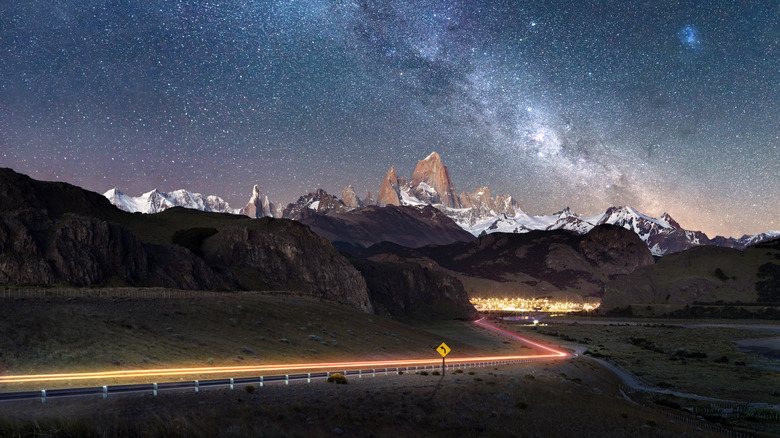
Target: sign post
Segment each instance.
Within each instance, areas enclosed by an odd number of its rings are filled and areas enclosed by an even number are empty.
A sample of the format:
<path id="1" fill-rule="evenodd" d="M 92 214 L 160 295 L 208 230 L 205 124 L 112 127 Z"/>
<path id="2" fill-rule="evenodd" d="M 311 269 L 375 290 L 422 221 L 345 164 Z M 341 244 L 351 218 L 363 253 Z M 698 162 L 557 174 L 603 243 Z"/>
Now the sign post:
<path id="1" fill-rule="evenodd" d="M 444 342 L 439 346 L 438 346 L 436 350 L 442 357 L 442 376 L 444 376 L 445 372 L 445 358 L 447 354 L 451 351 L 450 347 L 448 347 Z"/>

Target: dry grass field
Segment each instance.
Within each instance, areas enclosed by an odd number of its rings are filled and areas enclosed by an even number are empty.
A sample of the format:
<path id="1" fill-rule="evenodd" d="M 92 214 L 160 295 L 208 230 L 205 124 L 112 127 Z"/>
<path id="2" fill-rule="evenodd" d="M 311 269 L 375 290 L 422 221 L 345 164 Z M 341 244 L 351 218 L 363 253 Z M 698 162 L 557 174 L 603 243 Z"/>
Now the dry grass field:
<path id="1" fill-rule="evenodd" d="M 311 383 L 269 384 L 249 394 L 245 389 L 207 388 L 198 393 L 186 390 L 163 392 L 156 398 L 148 394 L 49 400 L 44 406 L 39 401 L 3 402 L 0 411 L 0 437 L 55 436 L 465 436 L 527 437 L 568 436 L 717 436 L 705 423 L 678 409 L 658 405 L 658 397 L 632 394 L 630 402 L 619 391 L 619 379 L 585 355 L 572 359 L 482 368 L 440 376 L 409 373 L 400 376 L 350 377 L 347 386 L 316 380 Z M 289 294 L 259 293 L 207 293 L 125 289 L 121 290 L 60 290 L 56 296 L 13 292 L 0 299 L 0 374 L 95 371 L 190 366 L 218 366 L 438 357 L 433 349 L 444 340 L 453 350 L 447 358 L 532 352 L 504 336 L 460 321 L 423 321 L 411 325 L 345 308 L 337 304 Z M 675 328 L 659 321 L 646 325 L 596 325 L 571 321 L 533 329 L 502 322 L 504 328 L 551 344 L 585 346 L 596 356 L 607 357 L 652 384 L 727 399 L 777 403 L 778 373 L 762 366 L 764 358 L 736 350 L 734 340 L 766 337 L 768 333 L 740 328 Z M 0 391 L 31 390 L 124 383 L 119 380 L 2 385 Z M 775 424 L 732 421 L 726 425 L 767 437 L 779 433 Z M 691 357 L 706 350 L 707 358 Z M 194 378 L 238 377 L 202 375 Z"/>
<path id="2" fill-rule="evenodd" d="M 777 361 L 741 351 L 735 343 L 740 340 L 749 339 L 776 338 L 778 333 L 760 329 L 751 329 L 738 322 L 733 325 L 698 327 L 703 321 L 661 321 L 590 324 L 586 321 L 569 321 L 536 328 L 525 327 L 515 324 L 504 324 L 518 332 L 528 336 L 541 335 L 547 342 L 587 346 L 590 355 L 607 359 L 633 373 L 650 385 L 717 398 L 747 402 L 780 403 L 780 372 L 777 368 Z M 732 321 L 720 322 L 729 325 Z M 758 328 L 762 326 L 752 322 Z"/>
<path id="3" fill-rule="evenodd" d="M 705 397 L 717 400 L 703 400 L 649 392 L 631 394 L 632 398 L 650 405 L 661 404 L 693 410 L 711 420 L 730 427 L 742 427 L 755 433 L 764 433 L 768 436 L 780 436 L 780 421 L 777 417 L 780 400 L 780 371 L 778 360 L 740 350 L 739 344 L 773 345 L 775 352 L 780 347 L 777 326 L 773 321 L 691 320 L 638 320 L 610 321 L 568 319 L 536 328 L 508 322 L 498 323 L 504 328 L 527 337 L 550 343 L 588 348 L 586 355 L 607 360 L 632 373 L 648 385 L 659 389 Z"/>

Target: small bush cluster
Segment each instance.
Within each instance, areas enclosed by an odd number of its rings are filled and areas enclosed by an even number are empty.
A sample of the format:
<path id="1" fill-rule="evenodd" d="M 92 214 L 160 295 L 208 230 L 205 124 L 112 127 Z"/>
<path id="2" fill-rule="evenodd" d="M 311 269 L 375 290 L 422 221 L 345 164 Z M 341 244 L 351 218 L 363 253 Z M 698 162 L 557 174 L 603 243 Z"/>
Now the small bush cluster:
<path id="1" fill-rule="evenodd" d="M 342 384 L 346 384 L 348 383 L 347 379 L 343 374 L 339 373 L 335 373 L 327 377 L 327 382 L 331 383 Z"/>

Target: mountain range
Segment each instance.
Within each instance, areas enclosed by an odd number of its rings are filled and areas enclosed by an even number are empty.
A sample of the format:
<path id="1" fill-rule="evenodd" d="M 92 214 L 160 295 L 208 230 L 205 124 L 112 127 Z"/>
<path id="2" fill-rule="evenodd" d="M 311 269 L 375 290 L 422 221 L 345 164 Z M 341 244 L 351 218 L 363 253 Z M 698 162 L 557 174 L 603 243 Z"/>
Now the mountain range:
<path id="1" fill-rule="evenodd" d="M 284 207 L 269 200 L 256 185 L 246 206 L 236 209 L 217 196 L 206 196 L 184 190 L 165 193 L 155 189 L 138 197 L 130 197 L 113 188 L 103 195 L 118 208 L 130 212 L 155 213 L 176 206 L 206 211 L 239 214 L 255 218 L 260 217 L 284 218 L 302 221 L 312 226 L 316 221 L 320 223 L 319 230 L 330 229 L 330 237 L 351 245 L 368 245 L 379 242 L 375 239 L 343 239 L 351 230 L 342 230 L 337 237 L 333 235 L 335 221 L 349 224 L 354 215 L 335 220 L 341 215 L 369 207 L 405 206 L 423 209 L 427 206 L 434 206 L 461 228 L 476 237 L 497 232 L 508 233 L 525 233 L 536 230 L 569 230 L 583 235 L 598 225 L 609 224 L 635 231 L 655 257 L 682 251 L 696 246 L 711 245 L 739 249 L 779 237 L 780 231 L 770 231 L 756 235 L 745 235 L 739 238 L 717 236 L 711 239 L 704 232 L 685 229 L 666 212 L 659 218 L 653 218 L 627 206 L 614 206 L 595 216 L 583 217 L 566 208 L 552 215 L 533 216 L 524 212 L 521 205 L 510 195 L 493 196 L 487 186 L 470 193 L 457 194 L 448 169 L 435 151 L 417 163 L 410 182 L 398 175 L 395 166 L 391 166 L 381 183 L 375 201 L 369 192 L 364 201 L 358 197 L 351 185 L 344 189 L 340 198 L 319 189 Z M 408 238 L 396 242 L 410 247 L 442 242 L 415 232 L 420 239 L 415 243 Z M 364 216 L 377 218 L 382 215 L 373 210 Z M 368 235 L 367 220 L 362 219 L 364 235 Z M 316 219 L 317 214 L 329 219 Z M 405 224 L 399 228 L 410 228 Z M 458 238 L 450 241 L 463 241 Z"/>
<path id="2" fill-rule="evenodd" d="M 602 222 L 583 232 L 562 229 L 536 230 L 520 233 L 486 233 L 476 238 L 458 226 L 453 219 L 434 206 L 368 206 L 350 209 L 339 199 L 320 191 L 304 196 L 286 212 L 297 220 L 218 213 L 173 206 L 153 215 L 132 214 L 113 207 L 105 197 L 68 184 L 37 181 L 8 169 L 0 169 L 0 286 L 43 285 L 163 287 L 196 290 L 288 290 L 399 318 L 472 318 L 476 312 L 467 297 L 518 297 L 601 298 L 604 309 L 639 304 L 679 305 L 706 302 L 780 303 L 780 238 L 741 250 L 702 245 L 654 260 L 646 240 L 638 233 L 650 222 L 660 226 L 675 226 L 669 216 L 656 221 L 619 208 L 593 222 Z M 558 214 L 558 219 L 571 219 L 574 214 Z M 254 196 L 263 209 L 263 197 Z"/>

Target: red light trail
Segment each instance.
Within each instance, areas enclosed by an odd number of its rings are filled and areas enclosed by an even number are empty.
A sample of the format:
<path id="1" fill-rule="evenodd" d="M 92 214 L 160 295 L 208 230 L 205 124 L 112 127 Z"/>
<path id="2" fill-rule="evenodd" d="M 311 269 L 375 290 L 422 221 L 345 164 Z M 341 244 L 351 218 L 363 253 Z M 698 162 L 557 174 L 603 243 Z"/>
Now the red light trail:
<path id="1" fill-rule="evenodd" d="M 436 365 L 441 362 L 437 359 L 426 359 L 377 361 L 303 363 L 254 366 L 203 367 L 187 368 L 143 369 L 80 373 L 40 374 L 0 376 L 0 383 L 20 383 L 50 381 L 81 380 L 162 376 L 204 375 L 312 370 L 341 370 L 353 368 L 376 368 L 417 366 L 424 365 Z M 501 332 L 518 340 L 549 352 L 549 354 L 531 355 L 489 356 L 459 358 L 453 356 L 446 361 L 451 364 L 506 361 L 530 359 L 559 358 L 568 357 L 567 353 L 554 349 L 485 323 L 481 319 L 475 322 L 481 326 Z"/>

